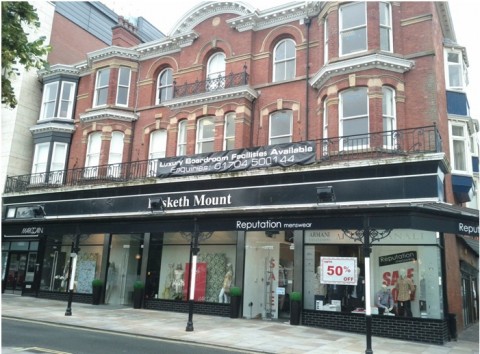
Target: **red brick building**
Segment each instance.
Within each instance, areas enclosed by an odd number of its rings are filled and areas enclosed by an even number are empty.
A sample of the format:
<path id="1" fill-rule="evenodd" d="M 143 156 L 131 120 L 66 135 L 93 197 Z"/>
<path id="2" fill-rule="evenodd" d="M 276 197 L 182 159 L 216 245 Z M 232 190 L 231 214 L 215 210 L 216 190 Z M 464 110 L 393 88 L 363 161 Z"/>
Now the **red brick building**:
<path id="1" fill-rule="evenodd" d="M 468 60 L 465 49 L 457 44 L 447 3 L 431 2 L 324 2 L 292 3 L 259 12 L 245 3 L 216 2 L 197 6 L 183 16 L 168 36 L 143 43 L 135 26 L 121 19 L 113 29 L 113 46 L 86 53 L 84 62 L 55 66 L 41 74 L 45 92 L 54 87 L 69 87 L 76 96 L 44 95 L 37 130 L 47 123 L 66 130 L 42 146 L 44 152 L 35 156 L 31 175 L 9 177 L 4 196 L 3 237 L 40 238 L 41 271 L 29 282 L 37 297 L 66 298 L 70 250 L 80 246 L 73 283 L 74 301 L 90 302 L 94 277 L 104 281 L 103 301 L 108 304 L 130 304 L 133 300 L 133 283 L 145 282 L 144 308 L 186 312 L 193 301 L 194 312 L 228 316 L 230 312 L 230 285 L 242 288 L 240 316 L 273 320 L 291 316 L 289 299 L 292 292 L 302 292 L 301 324 L 358 332 L 365 331 L 365 310 L 374 335 L 444 344 L 458 330 L 478 320 L 478 244 L 478 215 L 474 177 L 478 178 L 478 153 L 470 138 L 479 130 L 469 115 L 464 81 Z"/>

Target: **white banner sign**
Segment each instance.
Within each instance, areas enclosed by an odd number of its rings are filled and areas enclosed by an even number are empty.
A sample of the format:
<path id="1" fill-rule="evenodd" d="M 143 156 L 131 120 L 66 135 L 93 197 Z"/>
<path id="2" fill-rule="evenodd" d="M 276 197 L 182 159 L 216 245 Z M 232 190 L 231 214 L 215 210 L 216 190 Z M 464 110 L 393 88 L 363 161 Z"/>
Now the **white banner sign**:
<path id="1" fill-rule="evenodd" d="M 321 257 L 321 265 L 320 282 L 323 284 L 333 284 L 352 285 L 356 285 L 358 277 L 357 270 L 357 257 Z"/>

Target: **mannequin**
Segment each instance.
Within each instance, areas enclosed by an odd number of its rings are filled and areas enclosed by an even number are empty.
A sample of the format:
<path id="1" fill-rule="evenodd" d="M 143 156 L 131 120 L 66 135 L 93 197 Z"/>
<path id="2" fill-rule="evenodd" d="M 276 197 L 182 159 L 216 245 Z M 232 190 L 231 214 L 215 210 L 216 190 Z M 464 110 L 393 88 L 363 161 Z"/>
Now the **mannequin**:
<path id="1" fill-rule="evenodd" d="M 317 268 L 317 272 L 315 275 L 316 279 L 316 283 L 317 285 L 315 291 L 315 295 L 318 295 L 320 300 L 324 300 L 327 293 L 327 285 L 325 284 L 320 283 L 320 278 L 321 268 L 319 265 Z"/>
<path id="2" fill-rule="evenodd" d="M 385 284 L 383 284 L 381 289 L 376 293 L 375 302 L 375 303 L 379 310 L 379 314 L 382 314 L 387 313 L 392 311 L 394 304 L 394 302 L 392 294 Z"/>
<path id="3" fill-rule="evenodd" d="M 182 295 L 184 285 L 183 274 L 184 276 L 184 271 L 182 268 L 181 264 L 177 264 L 176 268 L 174 271 L 174 280 L 172 283 L 172 287 L 174 294 L 174 298 L 180 298 L 184 295 Z"/>
<path id="4" fill-rule="evenodd" d="M 399 315 L 407 317 L 412 317 L 410 298 L 411 300 L 411 293 L 415 291 L 415 287 L 412 280 L 406 277 L 406 270 L 401 268 L 400 272 L 400 276 L 395 287 L 398 292 L 397 298 Z"/>
<path id="5" fill-rule="evenodd" d="M 231 263 L 228 263 L 226 267 L 227 271 L 225 275 L 222 288 L 219 295 L 219 302 L 222 303 L 228 303 L 229 301 L 230 288 L 232 283 L 233 275 L 233 269 Z"/>

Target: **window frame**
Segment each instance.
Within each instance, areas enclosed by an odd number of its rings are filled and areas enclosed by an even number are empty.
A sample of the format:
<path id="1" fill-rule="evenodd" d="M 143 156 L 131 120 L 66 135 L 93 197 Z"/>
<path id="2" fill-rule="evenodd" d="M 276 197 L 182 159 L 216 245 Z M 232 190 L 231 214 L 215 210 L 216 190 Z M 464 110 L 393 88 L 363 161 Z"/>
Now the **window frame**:
<path id="1" fill-rule="evenodd" d="M 358 87 L 353 87 L 346 90 L 340 92 L 339 97 L 339 134 L 341 138 L 339 148 L 341 151 L 348 150 L 353 150 L 357 149 L 368 148 L 370 144 L 369 140 L 370 122 L 368 88 L 360 86 Z M 356 114 L 349 116 L 345 116 L 344 111 L 345 113 L 344 104 L 346 99 L 346 95 L 354 91 L 359 91 L 357 90 L 361 90 L 365 92 L 366 104 L 366 113 Z M 355 120 L 357 119 L 362 119 L 366 120 L 367 124 L 366 132 L 361 132 L 353 134 L 345 135 L 345 129 L 344 125 L 346 122 Z M 357 139 L 361 139 L 362 144 L 345 145 L 349 143 L 348 139 L 345 139 L 345 136 L 357 136 L 356 140 Z M 362 135 L 367 135 L 367 143 L 364 145 Z"/>
<path id="2" fill-rule="evenodd" d="M 459 174 L 464 174 L 470 175 L 472 172 L 471 151 L 470 146 L 470 137 L 467 124 L 466 122 L 456 121 L 449 120 L 449 133 L 450 137 L 449 141 L 450 149 L 450 161 L 452 168 L 452 173 Z M 459 151 L 457 151 L 455 142 L 463 143 L 463 148 L 461 152 L 463 158 L 464 168 L 459 168 L 457 155 Z M 454 134 L 454 128 L 462 128 L 462 136 Z"/>
<path id="3" fill-rule="evenodd" d="M 147 176 L 152 177 L 156 176 L 156 174 L 158 163 L 158 159 L 166 157 L 167 139 L 167 129 L 158 129 L 150 133 L 149 149 L 148 156 L 148 167 Z M 160 149 L 156 148 L 160 147 Z"/>
<path id="4" fill-rule="evenodd" d="M 94 131 L 88 135 L 87 144 L 86 156 L 85 160 L 84 175 L 85 178 L 93 178 L 97 176 L 98 172 L 98 167 L 100 163 L 100 157 L 102 141 L 102 132 Z M 98 145 L 98 151 L 92 151 L 95 147 L 94 144 Z M 92 140 L 94 139 L 98 139 L 98 142 Z"/>
<path id="5" fill-rule="evenodd" d="M 215 140 L 215 116 L 205 116 L 197 120 L 197 128 L 196 151 L 197 154 L 215 152 L 215 145 L 214 147 Z M 211 125 L 213 128 L 213 136 L 205 136 L 205 132 L 209 132 L 204 128 L 208 125 Z M 212 146 L 211 150 L 209 149 L 205 149 L 205 144 L 211 144 Z M 209 124 L 204 124 L 207 123 Z"/>
<path id="6" fill-rule="evenodd" d="M 117 106 L 121 106 L 128 107 L 129 103 L 129 95 L 131 83 L 131 68 L 124 66 L 120 66 L 118 70 L 117 85 L 116 97 L 116 101 L 115 101 Z M 122 83 L 121 84 L 122 77 L 122 73 L 126 72 L 124 71 L 128 71 L 128 78 L 128 82 L 126 85 Z M 120 94 L 121 90 L 123 92 L 126 90 L 125 98 L 126 102 L 119 102 Z"/>
<path id="7" fill-rule="evenodd" d="M 187 154 L 187 123 L 188 123 L 187 119 L 184 119 L 178 122 L 177 143 L 177 150 L 176 152 L 177 156 L 183 156 Z"/>
<path id="8" fill-rule="evenodd" d="M 224 132 L 224 140 L 223 149 L 226 150 L 233 150 L 235 147 L 235 125 L 236 113 L 234 112 L 230 112 L 225 115 Z M 229 129 L 233 129 L 233 132 L 230 130 L 231 134 L 229 136 Z"/>
<path id="9" fill-rule="evenodd" d="M 216 52 L 209 57 L 207 64 L 206 87 L 206 91 L 214 91 L 220 89 L 224 89 L 225 87 L 226 60 L 226 55 L 222 52 Z M 223 59 L 217 59 L 221 57 Z"/>
<path id="10" fill-rule="evenodd" d="M 290 38 L 286 38 L 279 41 L 275 46 L 273 52 L 273 73 L 272 82 L 278 82 L 295 79 L 296 75 L 296 44 L 294 40 Z M 280 49 L 279 47 L 284 44 L 285 43 L 284 57 L 277 59 L 277 53 Z M 292 57 L 287 57 L 288 49 L 287 44 L 292 44 L 294 53 Z M 283 66 L 283 74 L 284 72 L 283 78 L 277 78 L 279 66 Z M 294 62 L 291 74 L 288 69 L 288 64 Z"/>
<path id="11" fill-rule="evenodd" d="M 325 17 L 324 20 L 324 64 L 325 66 L 328 62 L 329 58 L 329 43 L 330 37 L 329 39 L 328 17 Z"/>
<path id="12" fill-rule="evenodd" d="M 49 183 L 58 184 L 62 184 L 63 180 L 64 172 L 66 165 L 66 159 L 67 157 L 69 144 L 61 142 L 54 142 L 53 145 L 50 164 L 49 175 L 48 179 Z M 62 156 L 60 156 L 60 161 L 56 161 L 56 154 L 59 147 L 63 148 Z M 59 165 L 60 164 L 62 165 L 61 168 L 55 168 L 55 164 Z"/>
<path id="13" fill-rule="evenodd" d="M 50 82 L 44 85 L 43 88 L 42 103 L 40 115 L 40 119 L 38 120 L 44 120 L 51 119 L 55 118 L 57 110 L 58 93 L 58 89 L 60 82 L 61 81 L 53 81 L 55 82 Z M 44 108 L 48 105 L 53 105 L 53 109 L 52 116 L 46 116 L 48 109 Z M 51 93 L 51 88 L 54 84 L 56 86 L 53 99 L 49 97 L 47 99 L 47 94 Z"/>
<path id="14" fill-rule="evenodd" d="M 383 136 L 384 134 L 383 143 L 383 147 L 386 149 L 397 149 L 396 134 L 396 97 L 396 93 L 393 88 L 386 86 L 382 86 L 382 118 Z M 387 97 L 386 96 L 387 91 L 392 96 L 388 97 L 388 102 L 386 102 Z M 388 106 L 385 105 L 388 104 Z"/>
<path id="15" fill-rule="evenodd" d="M 445 76 L 446 86 L 447 90 L 464 91 L 468 82 L 468 79 L 465 64 L 463 58 L 463 54 L 461 50 L 455 49 L 445 48 L 444 52 L 445 54 Z M 457 68 L 460 82 L 458 85 L 452 85 L 451 74 L 451 68 Z M 458 57 L 458 62 L 453 62 L 449 61 L 449 54 L 456 54 Z"/>
<path id="16" fill-rule="evenodd" d="M 109 151 L 108 159 L 108 163 L 107 176 L 112 177 L 119 177 L 121 170 L 121 166 L 123 162 L 123 152 L 125 144 L 125 133 L 120 131 L 113 131 L 111 135 Z"/>
<path id="17" fill-rule="evenodd" d="M 94 92 L 94 96 L 93 107 L 99 107 L 106 106 L 108 103 L 108 96 L 109 84 L 111 68 L 102 68 L 97 71 L 96 76 Z M 107 76 L 107 81 L 106 85 L 100 85 L 100 77 L 103 73 L 108 73 Z M 105 102 L 100 103 L 97 101 L 101 98 L 100 97 L 99 93 L 105 92 L 103 91 L 106 91 L 105 100 Z"/>
<path id="18" fill-rule="evenodd" d="M 291 143 L 293 138 L 293 110 L 284 109 L 283 110 L 279 110 L 271 113 L 269 117 L 269 145 L 274 145 L 286 143 Z M 280 114 L 286 114 L 287 118 L 289 119 L 288 124 L 289 122 L 289 129 L 288 127 L 289 133 L 285 134 L 272 135 L 272 129 L 274 125 L 273 123 L 273 119 Z M 285 139 L 286 137 L 288 141 L 280 141 Z M 278 142 L 275 140 L 280 140 Z"/>
<path id="19" fill-rule="evenodd" d="M 379 18 L 380 24 L 379 22 L 380 30 L 380 50 L 388 52 L 393 52 L 393 41 L 392 18 L 392 5 L 388 2 L 379 2 Z M 382 43 L 382 32 L 386 32 L 388 40 L 388 48 L 383 48 Z M 382 7 L 385 6 L 386 11 L 387 15 L 387 19 L 388 23 L 382 23 Z"/>
<path id="20" fill-rule="evenodd" d="M 173 69 L 169 68 L 164 68 L 159 74 L 157 78 L 157 91 L 155 104 L 158 105 L 173 98 Z M 165 99 L 162 100 L 162 93 L 165 92 Z M 162 79 L 165 75 L 166 77 L 165 83 L 162 82 Z"/>
<path id="21" fill-rule="evenodd" d="M 340 57 L 358 53 L 364 52 L 368 50 L 368 17 L 366 12 L 367 10 L 367 2 L 353 2 L 340 6 L 339 11 L 339 55 Z M 344 43 L 343 39 L 345 34 L 349 32 L 361 30 L 364 29 L 365 33 L 365 44 L 363 49 L 357 49 L 348 52 L 344 52 Z M 358 6 L 363 4 L 364 16 L 364 24 L 343 28 L 344 20 L 344 10 L 350 7 Z"/>

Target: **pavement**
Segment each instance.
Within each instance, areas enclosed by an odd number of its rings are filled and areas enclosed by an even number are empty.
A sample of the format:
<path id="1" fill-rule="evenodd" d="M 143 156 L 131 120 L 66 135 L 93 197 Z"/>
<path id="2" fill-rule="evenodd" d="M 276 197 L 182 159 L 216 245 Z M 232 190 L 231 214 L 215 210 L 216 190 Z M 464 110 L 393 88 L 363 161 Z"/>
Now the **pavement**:
<path id="1" fill-rule="evenodd" d="M 72 316 L 65 316 L 66 302 L 27 297 L 3 293 L 2 298 L 2 318 L 14 318 L 91 329 L 178 341 L 200 343 L 219 347 L 235 349 L 243 353 L 269 353 L 292 354 L 300 353 L 347 354 L 365 353 L 366 343 L 365 335 L 301 326 L 294 326 L 285 321 L 273 321 L 249 319 L 235 319 L 213 316 L 193 314 L 193 323 L 194 331 L 190 332 L 185 331 L 189 314 L 172 312 L 140 309 L 122 306 L 98 305 L 97 306 L 72 302 Z M 442 345 L 436 345 L 390 339 L 372 336 L 372 349 L 375 354 L 447 354 L 479 354 L 479 328 L 477 323 L 461 333 L 457 341 L 452 341 Z M 29 353 L 21 348 L 2 348 L 2 353 Z"/>

